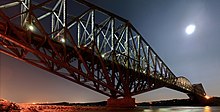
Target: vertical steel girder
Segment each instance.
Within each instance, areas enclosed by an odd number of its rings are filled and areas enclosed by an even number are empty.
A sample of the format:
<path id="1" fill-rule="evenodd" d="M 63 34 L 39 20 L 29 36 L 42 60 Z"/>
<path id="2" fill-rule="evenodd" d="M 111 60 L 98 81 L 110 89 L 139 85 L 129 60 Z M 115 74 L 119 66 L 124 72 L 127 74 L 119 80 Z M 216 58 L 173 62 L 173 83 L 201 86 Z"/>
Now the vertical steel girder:
<path id="1" fill-rule="evenodd" d="M 44 0 L 43 2 L 39 3 L 29 0 L 25 0 L 19 1 L 15 0 L 11 0 L 11 2 L 7 2 L 0 4 L 0 52 L 31 64 L 86 87 L 101 93 L 110 97 L 132 96 L 155 89 L 162 87 L 168 87 L 187 93 L 194 92 L 192 85 L 185 77 L 183 80 L 175 76 L 172 72 L 129 21 L 118 16 L 101 8 L 91 4 L 83 0 L 77 0 L 73 1 L 67 0 Z M 16 7 L 21 9 L 21 11 L 8 15 L 7 11 L 13 11 Z"/>

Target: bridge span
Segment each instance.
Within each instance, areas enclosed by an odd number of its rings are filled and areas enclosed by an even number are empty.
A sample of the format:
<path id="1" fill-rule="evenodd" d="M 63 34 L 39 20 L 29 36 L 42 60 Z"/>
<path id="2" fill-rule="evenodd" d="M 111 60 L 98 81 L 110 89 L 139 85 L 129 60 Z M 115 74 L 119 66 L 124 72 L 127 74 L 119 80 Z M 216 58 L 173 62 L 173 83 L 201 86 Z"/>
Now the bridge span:
<path id="1" fill-rule="evenodd" d="M 181 76 L 177 77 L 144 39 L 144 38 L 129 21 L 104 9 L 83 0 L 9 0 L 0 2 L 0 52 L 40 68 L 71 81 L 105 95 L 110 97 L 108 100 L 108 106 L 133 107 L 135 106 L 135 100 L 132 96 L 163 87 L 170 88 L 187 94 L 192 100 L 202 100 L 205 98 L 206 94 L 201 84 L 193 84 L 185 77 Z"/>

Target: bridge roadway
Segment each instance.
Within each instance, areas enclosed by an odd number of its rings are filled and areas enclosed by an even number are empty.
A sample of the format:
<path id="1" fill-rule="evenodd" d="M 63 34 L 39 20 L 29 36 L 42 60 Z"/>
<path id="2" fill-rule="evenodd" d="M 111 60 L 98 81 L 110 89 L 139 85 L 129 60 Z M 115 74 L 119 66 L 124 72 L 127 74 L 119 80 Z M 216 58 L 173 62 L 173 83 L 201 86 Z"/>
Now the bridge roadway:
<path id="1" fill-rule="evenodd" d="M 84 11 L 75 16 L 67 12 L 69 5 L 65 5 L 67 0 L 58 0 L 56 1 L 50 0 L 40 3 L 33 3 L 29 0 L 25 0 L 22 2 L 15 1 L 13 2 L 0 4 L 0 52 L 38 67 L 59 76 L 86 87 L 110 97 L 108 100 L 108 106 L 116 106 L 133 107 L 135 104 L 135 100 L 132 96 L 146 92 L 163 87 L 167 87 L 187 94 L 191 99 L 200 101 L 204 100 L 206 94 L 201 84 L 191 84 L 189 80 L 182 76 L 176 77 L 140 34 L 129 21 L 118 16 L 99 7 L 82 0 L 76 0 L 73 4 L 77 7 L 83 7 Z M 22 9 L 13 15 L 8 14 L 7 11 L 12 11 L 15 6 Z M 46 17 L 51 17 L 52 19 L 47 20 Z M 53 27 L 48 27 L 51 23 Z"/>

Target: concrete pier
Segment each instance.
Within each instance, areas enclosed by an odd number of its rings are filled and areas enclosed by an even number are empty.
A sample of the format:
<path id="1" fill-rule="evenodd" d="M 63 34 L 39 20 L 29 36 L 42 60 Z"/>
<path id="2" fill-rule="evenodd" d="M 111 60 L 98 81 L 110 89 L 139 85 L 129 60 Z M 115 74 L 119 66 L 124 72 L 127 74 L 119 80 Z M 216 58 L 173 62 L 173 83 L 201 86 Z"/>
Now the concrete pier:
<path id="1" fill-rule="evenodd" d="M 127 97 L 123 97 L 125 98 L 118 98 L 120 99 L 113 98 L 109 98 L 107 101 L 107 106 L 109 107 L 124 108 L 134 108 L 135 106 L 135 98 Z"/>

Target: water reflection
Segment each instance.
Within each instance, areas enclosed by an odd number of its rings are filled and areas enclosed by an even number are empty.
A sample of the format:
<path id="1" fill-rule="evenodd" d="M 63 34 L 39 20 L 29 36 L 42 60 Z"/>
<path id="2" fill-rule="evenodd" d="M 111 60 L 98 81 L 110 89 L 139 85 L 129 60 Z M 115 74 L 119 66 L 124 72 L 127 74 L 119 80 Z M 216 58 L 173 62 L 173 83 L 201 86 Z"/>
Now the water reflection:
<path id="1" fill-rule="evenodd" d="M 207 106 L 203 107 L 150 107 L 147 109 L 145 109 L 141 112 L 220 112 L 220 107 L 214 107 Z M 135 110 L 134 112 L 136 112 Z"/>
<path id="2" fill-rule="evenodd" d="M 209 106 L 205 106 L 204 108 L 204 112 L 212 112 L 211 107 Z"/>
<path id="3" fill-rule="evenodd" d="M 79 111 L 82 112 L 220 112 L 220 106 L 210 107 L 211 106 L 199 107 L 192 107 L 188 106 L 190 107 L 179 106 L 173 107 L 169 106 L 171 107 L 165 106 L 154 106 L 150 107 L 139 107 L 143 109 L 137 109 L 121 110 L 107 110 L 103 111 L 105 110 L 99 111 Z"/>

